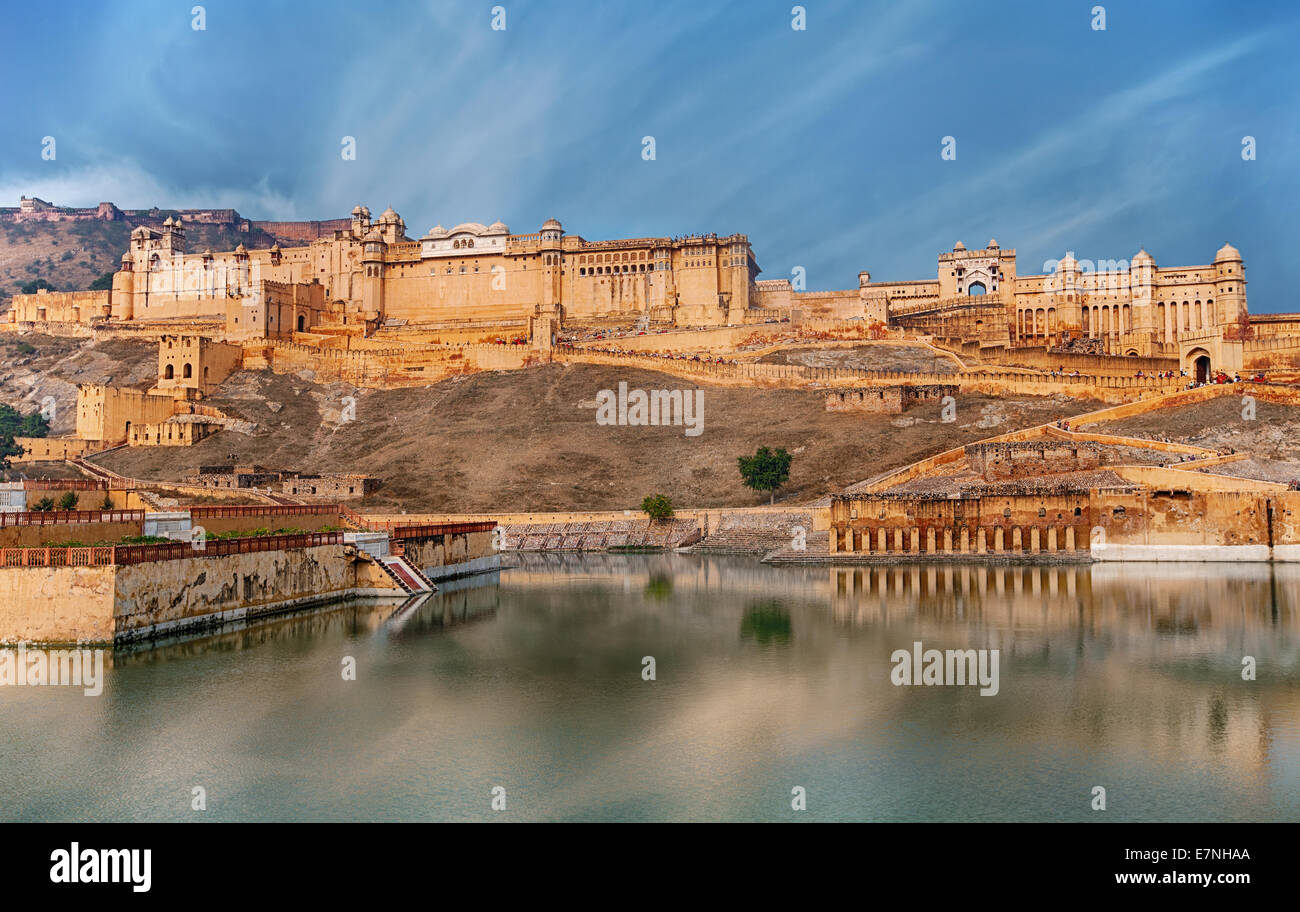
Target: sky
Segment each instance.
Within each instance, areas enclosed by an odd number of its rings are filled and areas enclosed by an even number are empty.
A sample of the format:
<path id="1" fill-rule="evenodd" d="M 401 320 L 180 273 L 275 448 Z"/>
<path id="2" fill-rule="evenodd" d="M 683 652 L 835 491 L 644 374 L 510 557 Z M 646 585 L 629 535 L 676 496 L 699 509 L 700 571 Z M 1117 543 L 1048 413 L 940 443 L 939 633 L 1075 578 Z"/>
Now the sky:
<path id="1" fill-rule="evenodd" d="M 436 224 L 504 221 L 516 233 L 533 233 L 550 216 L 587 239 L 740 232 L 748 235 L 765 278 L 788 278 L 802 266 L 809 290 L 855 288 L 859 270 L 885 281 L 935 278 L 937 256 L 960 240 L 973 249 L 992 239 L 1017 250 L 1020 273 L 1037 273 L 1068 250 L 1081 260 L 1128 260 L 1142 247 L 1162 266 L 1205 265 L 1226 241 L 1243 252 L 1251 312 L 1299 311 L 1295 223 L 1300 187 L 1300 2 L 1186 0 L 943 2 L 939 0 L 808 0 L 799 30 L 789 0 L 601 0 L 207 2 L 197 30 L 193 0 L 8 2 L 0 67 L 0 204 L 15 206 L 21 194 L 76 207 L 110 200 L 123 208 L 233 207 L 254 220 L 345 218 L 355 204 L 398 210 L 415 238 Z M 355 159 L 343 159 L 343 137 L 355 138 Z M 494 7 L 504 8 L 504 29 L 493 29 Z"/>

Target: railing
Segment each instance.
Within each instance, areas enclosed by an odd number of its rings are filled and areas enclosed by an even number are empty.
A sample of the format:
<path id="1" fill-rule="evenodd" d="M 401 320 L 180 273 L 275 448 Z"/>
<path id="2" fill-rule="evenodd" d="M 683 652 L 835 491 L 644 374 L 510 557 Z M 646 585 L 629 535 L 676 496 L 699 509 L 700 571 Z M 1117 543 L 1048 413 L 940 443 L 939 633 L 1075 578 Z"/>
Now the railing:
<path id="1" fill-rule="evenodd" d="M 48 567 L 71 566 L 101 566 L 113 564 L 115 547 L 104 547 L 54 548 L 9 548 L 0 549 L 0 567 Z"/>
<path id="2" fill-rule="evenodd" d="M 388 530 L 392 539 L 401 540 L 428 538 L 443 535 L 465 534 L 492 531 L 499 524 L 494 521 L 429 524 L 403 524 L 389 521 L 369 524 L 376 530 Z"/>
<path id="3" fill-rule="evenodd" d="M 0 527 L 36 525 L 41 526 L 47 525 L 122 522 L 143 522 L 145 514 L 145 510 L 112 510 L 110 511 L 35 511 L 0 513 Z"/>
<path id="4" fill-rule="evenodd" d="M 0 548 L 0 567 L 48 567 L 130 565 L 157 561 L 263 552 L 346 543 L 342 532 L 324 532 L 205 541 L 201 551 L 188 542 L 146 545 L 88 547 Z"/>
<path id="5" fill-rule="evenodd" d="M 304 515 L 342 515 L 343 507 L 338 504 L 306 504 L 302 505 L 244 505 L 224 506 L 216 505 L 192 506 L 188 508 L 192 518 L 197 519 L 244 517 L 266 517 Z"/>
<path id="6" fill-rule="evenodd" d="M 344 518 L 363 529 L 372 529 L 372 523 L 365 516 L 345 505 L 336 505 L 339 512 L 340 516 Z"/>
<path id="7" fill-rule="evenodd" d="M 179 542 L 151 545 L 118 546 L 114 548 L 113 562 L 122 565 L 197 557 L 212 557 L 310 547 L 344 543 L 344 535 L 340 532 L 325 532 L 210 540 L 205 542 L 201 551 L 188 542 Z"/>

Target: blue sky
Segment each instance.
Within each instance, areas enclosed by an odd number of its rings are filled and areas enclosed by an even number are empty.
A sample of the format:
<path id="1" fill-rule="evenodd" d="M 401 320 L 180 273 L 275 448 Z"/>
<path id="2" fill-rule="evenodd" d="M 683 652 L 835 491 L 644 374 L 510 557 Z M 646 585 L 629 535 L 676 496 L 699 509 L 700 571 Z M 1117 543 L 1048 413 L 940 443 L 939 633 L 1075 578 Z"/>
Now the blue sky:
<path id="1" fill-rule="evenodd" d="M 883 280 L 933 278 L 938 254 L 960 239 L 973 248 L 993 238 L 1018 250 L 1020 272 L 1035 272 L 1068 249 L 1084 260 L 1127 259 L 1143 246 L 1163 265 L 1205 264 L 1226 240 L 1242 249 L 1252 312 L 1299 310 L 1295 220 L 1300 191 L 1300 4 L 1187 0 L 1106 3 L 1106 31 L 1091 29 L 1093 2 L 805 1 L 807 30 L 792 30 L 791 2 L 498 0 L 494 2 L 207 2 L 205 31 L 191 29 L 192 2 L 47 2 L 7 7 L 0 145 L 0 201 L 12 207 L 22 193 L 73 206 L 110 200 L 125 208 L 232 206 L 250 218 L 340 218 L 357 203 L 398 209 L 416 238 L 434 224 L 502 220 L 523 234 L 553 215 L 587 239 L 740 231 L 749 235 L 767 279 L 805 267 L 809 289 L 854 288 L 860 268 Z M 490 29 L 493 5 L 506 7 L 506 31 Z M 41 139 L 56 137 L 57 160 L 41 160 Z M 343 136 L 356 137 L 356 161 L 339 156 Z M 957 160 L 941 160 L 944 136 L 956 138 Z M 642 160 L 642 136 L 655 137 L 656 160 Z M 1244 136 L 1256 137 L 1257 158 L 1242 161 Z"/>

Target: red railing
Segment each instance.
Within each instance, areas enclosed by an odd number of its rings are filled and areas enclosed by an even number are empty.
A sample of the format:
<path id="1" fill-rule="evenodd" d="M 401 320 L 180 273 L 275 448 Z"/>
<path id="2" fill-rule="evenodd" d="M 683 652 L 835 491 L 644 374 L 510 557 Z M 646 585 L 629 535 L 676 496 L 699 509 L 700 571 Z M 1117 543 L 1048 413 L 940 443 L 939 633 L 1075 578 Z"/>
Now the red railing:
<path id="1" fill-rule="evenodd" d="M 83 524 L 90 523 L 119 522 L 143 523 L 145 510 L 120 510 L 96 511 L 35 511 L 0 513 L 0 527 L 27 525 Z"/>
<path id="2" fill-rule="evenodd" d="M 443 535 L 462 534 L 491 531 L 497 527 L 498 523 L 494 521 L 429 524 L 411 524 L 379 523 L 374 525 L 388 528 L 391 538 L 397 540 L 428 538 Z"/>
<path id="3" fill-rule="evenodd" d="M 353 523 L 363 529 L 374 529 L 375 525 L 360 513 L 345 505 L 339 504 L 337 507 L 341 516 L 346 518 Z"/>
<path id="4" fill-rule="evenodd" d="M 157 561 L 263 552 L 344 543 L 344 534 L 340 532 L 324 532 L 205 541 L 203 549 L 196 549 L 190 542 L 173 542 L 164 544 L 92 547 L 40 548 L 0 548 L 0 567 L 43 567 L 129 565 Z"/>
<path id="5" fill-rule="evenodd" d="M 290 516 L 295 515 L 343 515 L 343 509 L 339 504 L 299 505 L 288 505 L 192 506 L 188 508 L 193 519 L 210 518 Z"/>
<path id="6" fill-rule="evenodd" d="M 210 557 L 281 550 L 344 543 L 343 532 L 325 532 L 208 540 L 200 551 L 187 541 L 153 545 L 119 546 L 115 548 L 114 562 L 118 564 L 131 564 L 196 557 Z"/>

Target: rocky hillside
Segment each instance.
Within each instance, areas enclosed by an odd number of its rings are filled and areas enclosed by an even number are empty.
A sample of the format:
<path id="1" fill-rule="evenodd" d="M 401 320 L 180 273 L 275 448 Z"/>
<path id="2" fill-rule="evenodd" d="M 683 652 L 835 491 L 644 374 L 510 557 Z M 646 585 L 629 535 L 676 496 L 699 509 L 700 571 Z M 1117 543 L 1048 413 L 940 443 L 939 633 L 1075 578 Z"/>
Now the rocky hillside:
<path id="1" fill-rule="evenodd" d="M 40 411 L 46 396 L 54 397 L 55 409 L 50 435 L 72 434 L 75 430 L 77 383 L 99 383 L 146 389 L 152 386 L 157 374 L 157 344 L 112 340 L 94 342 L 29 333 L 22 336 L 0 334 L 0 401 L 25 413 Z"/>

